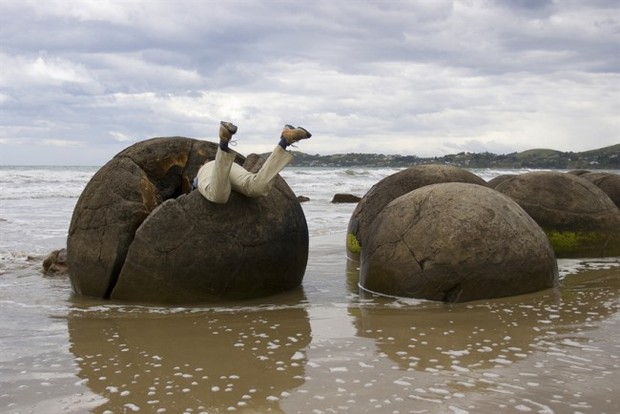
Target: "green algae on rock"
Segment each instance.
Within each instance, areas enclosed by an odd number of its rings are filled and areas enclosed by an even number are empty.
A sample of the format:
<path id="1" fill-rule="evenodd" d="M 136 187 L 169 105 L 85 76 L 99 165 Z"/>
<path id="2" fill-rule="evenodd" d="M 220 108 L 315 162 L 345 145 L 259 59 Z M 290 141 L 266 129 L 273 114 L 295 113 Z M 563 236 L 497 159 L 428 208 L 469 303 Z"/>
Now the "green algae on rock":
<path id="1" fill-rule="evenodd" d="M 566 231 L 548 230 L 546 233 L 549 239 L 557 257 L 564 258 L 595 257 L 620 256 L 620 235 L 618 232 L 600 231 Z"/>
<path id="2" fill-rule="evenodd" d="M 361 246 L 354 233 L 348 232 L 347 235 L 347 248 L 348 252 L 359 255 L 361 251 Z"/>
<path id="3" fill-rule="evenodd" d="M 574 174 L 546 171 L 542 172 L 531 172 L 511 177 L 498 184 L 495 189 L 511 197 L 538 223 L 548 236 L 558 258 L 571 257 L 600 257 L 620 255 L 620 211 L 608 195 L 595 184 Z"/>

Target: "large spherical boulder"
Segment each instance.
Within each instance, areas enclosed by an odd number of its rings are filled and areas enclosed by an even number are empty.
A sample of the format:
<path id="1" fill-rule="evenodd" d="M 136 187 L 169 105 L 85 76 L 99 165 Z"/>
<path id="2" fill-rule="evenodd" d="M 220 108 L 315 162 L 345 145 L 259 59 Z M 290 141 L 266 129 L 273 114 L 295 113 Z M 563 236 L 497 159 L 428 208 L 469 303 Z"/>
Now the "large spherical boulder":
<path id="1" fill-rule="evenodd" d="M 617 207 L 620 208 L 620 175 L 606 172 L 588 172 L 579 176 L 593 183 L 607 194 Z"/>
<path id="2" fill-rule="evenodd" d="M 361 256 L 360 284 L 365 290 L 388 295 L 452 302 L 459 302 L 516 295 L 554 287 L 557 283 L 558 273 L 557 264 L 553 251 L 545 234 L 532 218 L 511 199 L 494 190 L 478 185 L 463 183 L 443 183 L 423 187 L 408 193 L 394 200 L 381 211 L 369 230 Z"/>
<path id="3" fill-rule="evenodd" d="M 450 182 L 463 182 L 487 186 L 486 182 L 475 174 L 457 167 L 445 165 L 418 165 L 398 172 L 383 179 L 373 186 L 362 198 L 353 212 L 348 224 L 347 237 L 347 252 L 354 257 L 359 255 L 373 221 L 384 207 L 393 200 L 400 196 L 423 186 L 439 183 Z"/>
<path id="4" fill-rule="evenodd" d="M 198 191 L 191 191 L 191 181 L 205 160 L 214 157 L 217 147 L 215 143 L 180 137 L 144 140 L 121 152 L 100 169 L 86 186 L 75 207 L 68 236 L 67 250 L 72 286 L 77 294 L 94 297 L 153 302 L 198 302 L 261 297 L 291 289 L 301 284 L 308 256 L 308 232 L 305 217 L 296 196 L 280 176 L 267 197 L 251 199 L 233 192 L 228 203 L 220 205 L 209 202 Z M 250 171 L 257 171 L 264 161 L 254 154 L 247 158 L 237 155 L 236 161 Z"/>
<path id="5" fill-rule="evenodd" d="M 494 188 L 514 199 L 546 232 L 554 248 L 557 257 L 596 257 L 620 255 L 620 210 L 603 190 L 581 176 L 557 172 L 530 172 L 509 178 Z"/>

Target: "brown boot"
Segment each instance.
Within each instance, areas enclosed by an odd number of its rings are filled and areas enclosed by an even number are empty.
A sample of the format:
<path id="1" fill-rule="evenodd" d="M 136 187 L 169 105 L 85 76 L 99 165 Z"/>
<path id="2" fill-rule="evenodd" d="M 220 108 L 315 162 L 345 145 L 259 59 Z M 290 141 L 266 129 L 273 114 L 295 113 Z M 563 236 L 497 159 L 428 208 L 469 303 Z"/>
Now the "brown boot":
<path id="1" fill-rule="evenodd" d="M 282 131 L 281 135 L 281 139 L 285 141 L 287 145 L 289 145 L 304 139 L 308 139 L 312 136 L 310 132 L 305 129 L 301 127 L 296 128 L 292 126 L 287 124 Z"/>
<path id="2" fill-rule="evenodd" d="M 220 142 L 222 142 L 226 144 L 228 144 L 232 138 L 232 137 L 237 131 L 237 126 L 231 123 L 232 122 L 221 121 L 220 123 L 219 134 Z"/>

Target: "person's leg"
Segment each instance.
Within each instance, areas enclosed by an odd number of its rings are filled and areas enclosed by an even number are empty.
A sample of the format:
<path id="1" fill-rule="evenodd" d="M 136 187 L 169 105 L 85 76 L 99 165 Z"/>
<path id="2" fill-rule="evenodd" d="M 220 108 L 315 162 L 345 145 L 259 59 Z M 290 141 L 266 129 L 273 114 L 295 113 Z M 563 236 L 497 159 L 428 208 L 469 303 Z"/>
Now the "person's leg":
<path id="1" fill-rule="evenodd" d="M 250 173 L 242 167 L 235 164 L 230 173 L 230 180 L 233 190 L 250 197 L 259 197 L 267 195 L 272 188 L 274 178 L 293 160 L 293 155 L 278 145 L 269 156 L 261 168 L 257 173 Z"/>
<path id="2" fill-rule="evenodd" d="M 259 171 L 254 174 L 247 171 L 241 167 L 237 167 L 233 166 L 230 177 L 232 189 L 249 197 L 258 197 L 267 195 L 273 186 L 273 181 L 278 174 L 292 161 L 293 155 L 285 149 L 290 145 L 300 140 L 310 138 L 311 134 L 306 130 L 300 127 L 296 128 L 286 124 L 281 135 L 280 142 L 274 149 Z"/>
<path id="3" fill-rule="evenodd" d="M 224 151 L 218 147 L 215 160 L 207 163 L 202 166 L 198 172 L 197 177 L 198 185 L 198 189 L 202 195 L 210 201 L 215 203 L 222 204 L 227 202 L 229 198 L 231 190 L 230 174 L 233 163 L 234 165 L 235 153 Z"/>
<path id="4" fill-rule="evenodd" d="M 221 204 L 226 203 L 229 198 L 231 190 L 230 173 L 236 154 L 228 151 L 228 144 L 232 137 L 237 132 L 237 127 L 231 123 L 221 121 L 219 132 L 220 142 L 216 154 L 215 160 L 207 163 L 202 166 L 198 172 L 197 179 L 198 189 L 202 195 L 210 201 Z"/>

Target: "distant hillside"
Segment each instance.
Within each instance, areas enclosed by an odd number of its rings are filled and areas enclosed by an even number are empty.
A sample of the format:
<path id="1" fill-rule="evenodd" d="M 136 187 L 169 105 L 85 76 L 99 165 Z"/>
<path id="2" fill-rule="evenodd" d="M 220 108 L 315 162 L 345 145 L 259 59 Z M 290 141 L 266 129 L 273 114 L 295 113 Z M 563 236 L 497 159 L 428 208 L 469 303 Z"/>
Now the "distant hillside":
<path id="1" fill-rule="evenodd" d="M 560 157 L 562 153 L 559 151 L 548 149 L 533 149 L 531 150 L 524 151 L 520 153 L 516 153 L 517 159 L 522 160 L 542 159 L 547 158 L 556 158 Z"/>
<path id="2" fill-rule="evenodd" d="M 620 152 L 620 144 L 616 144 L 611 146 L 602 148 L 600 149 L 588 151 L 583 152 L 582 154 L 591 155 L 602 155 L 615 156 L 617 157 Z"/>
<path id="3" fill-rule="evenodd" d="M 423 158 L 412 155 L 392 155 L 353 153 L 328 155 L 323 156 L 306 154 L 301 152 L 296 152 L 292 165 L 307 167 L 337 167 L 358 166 L 381 167 L 405 167 L 423 164 L 447 164 L 467 168 L 539 168 L 562 169 L 620 169 L 620 144 L 583 152 L 564 152 L 548 149 L 535 149 L 507 154 L 498 155 L 486 152 L 482 153 L 461 153 L 439 157 Z"/>

